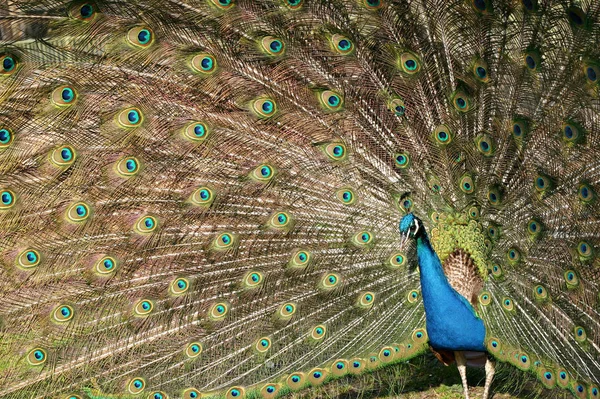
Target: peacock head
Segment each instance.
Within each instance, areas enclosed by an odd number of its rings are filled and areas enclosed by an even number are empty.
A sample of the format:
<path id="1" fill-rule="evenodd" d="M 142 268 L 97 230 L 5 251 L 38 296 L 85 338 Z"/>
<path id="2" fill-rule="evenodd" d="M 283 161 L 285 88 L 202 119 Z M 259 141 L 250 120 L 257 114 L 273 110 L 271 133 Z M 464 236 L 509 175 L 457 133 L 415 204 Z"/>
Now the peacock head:
<path id="1" fill-rule="evenodd" d="M 401 248 L 404 247 L 409 238 L 418 238 L 424 231 L 424 227 L 420 219 L 413 214 L 409 213 L 400 220 L 399 226 L 399 230 L 402 237 Z"/>

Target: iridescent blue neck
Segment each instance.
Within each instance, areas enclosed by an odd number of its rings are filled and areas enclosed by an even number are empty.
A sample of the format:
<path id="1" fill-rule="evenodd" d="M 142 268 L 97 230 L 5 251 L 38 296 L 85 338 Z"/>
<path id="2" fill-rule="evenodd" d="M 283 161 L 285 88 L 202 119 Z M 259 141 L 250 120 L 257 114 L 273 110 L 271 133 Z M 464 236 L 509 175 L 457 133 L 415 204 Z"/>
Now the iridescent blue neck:
<path id="1" fill-rule="evenodd" d="M 451 287 L 444 272 L 439 258 L 430 244 L 427 234 L 423 232 L 417 239 L 417 251 L 419 266 L 421 287 L 426 316 L 426 325 L 430 344 L 433 348 L 452 350 L 462 350 L 485 351 L 484 343 L 485 337 L 485 328 L 482 321 L 476 314 L 470 303 Z"/>

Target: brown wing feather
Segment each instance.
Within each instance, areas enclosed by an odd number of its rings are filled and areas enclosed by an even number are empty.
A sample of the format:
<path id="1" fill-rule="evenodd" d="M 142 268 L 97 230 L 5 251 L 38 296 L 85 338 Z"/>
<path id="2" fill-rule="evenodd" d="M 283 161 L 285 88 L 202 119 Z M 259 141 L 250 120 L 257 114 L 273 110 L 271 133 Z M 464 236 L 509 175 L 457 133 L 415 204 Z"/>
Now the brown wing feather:
<path id="1" fill-rule="evenodd" d="M 444 261 L 443 268 L 450 284 L 455 290 L 465 298 L 476 308 L 478 296 L 483 287 L 483 280 L 478 272 L 477 268 L 473 260 L 468 253 L 458 248 Z"/>

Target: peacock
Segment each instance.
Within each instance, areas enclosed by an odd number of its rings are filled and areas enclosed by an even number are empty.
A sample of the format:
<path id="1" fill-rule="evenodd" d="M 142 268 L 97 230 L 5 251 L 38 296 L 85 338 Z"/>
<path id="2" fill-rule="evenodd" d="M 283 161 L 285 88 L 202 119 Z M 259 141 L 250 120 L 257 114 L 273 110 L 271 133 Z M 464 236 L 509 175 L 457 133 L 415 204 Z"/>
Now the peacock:
<path id="1" fill-rule="evenodd" d="M 0 0 L 0 398 L 111 399 L 277 398 L 300 394 L 321 398 L 320 388 L 392 369 L 426 356 L 457 368 L 468 399 L 467 367 L 484 367 L 484 399 L 489 398 L 495 372 L 502 367 L 536 380 L 542 396 L 571 394 L 580 398 L 600 398 L 600 46 L 600 3 L 589 0 Z"/>

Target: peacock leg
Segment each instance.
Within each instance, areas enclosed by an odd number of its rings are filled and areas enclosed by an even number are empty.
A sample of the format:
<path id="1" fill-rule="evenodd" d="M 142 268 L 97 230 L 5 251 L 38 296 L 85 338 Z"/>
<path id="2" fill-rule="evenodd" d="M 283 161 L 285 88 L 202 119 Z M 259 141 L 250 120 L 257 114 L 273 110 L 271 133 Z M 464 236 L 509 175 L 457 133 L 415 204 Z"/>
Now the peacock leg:
<path id="1" fill-rule="evenodd" d="M 491 359 L 488 357 L 485 365 L 486 379 L 483 396 L 483 399 L 487 399 L 489 394 L 489 390 L 492 382 L 495 371 L 495 361 Z"/>
<path id="2" fill-rule="evenodd" d="M 461 378 L 464 391 L 465 399 L 469 399 L 469 393 L 467 380 L 466 373 L 466 367 L 467 361 L 465 357 L 461 351 L 454 351 L 456 362 Z"/>

